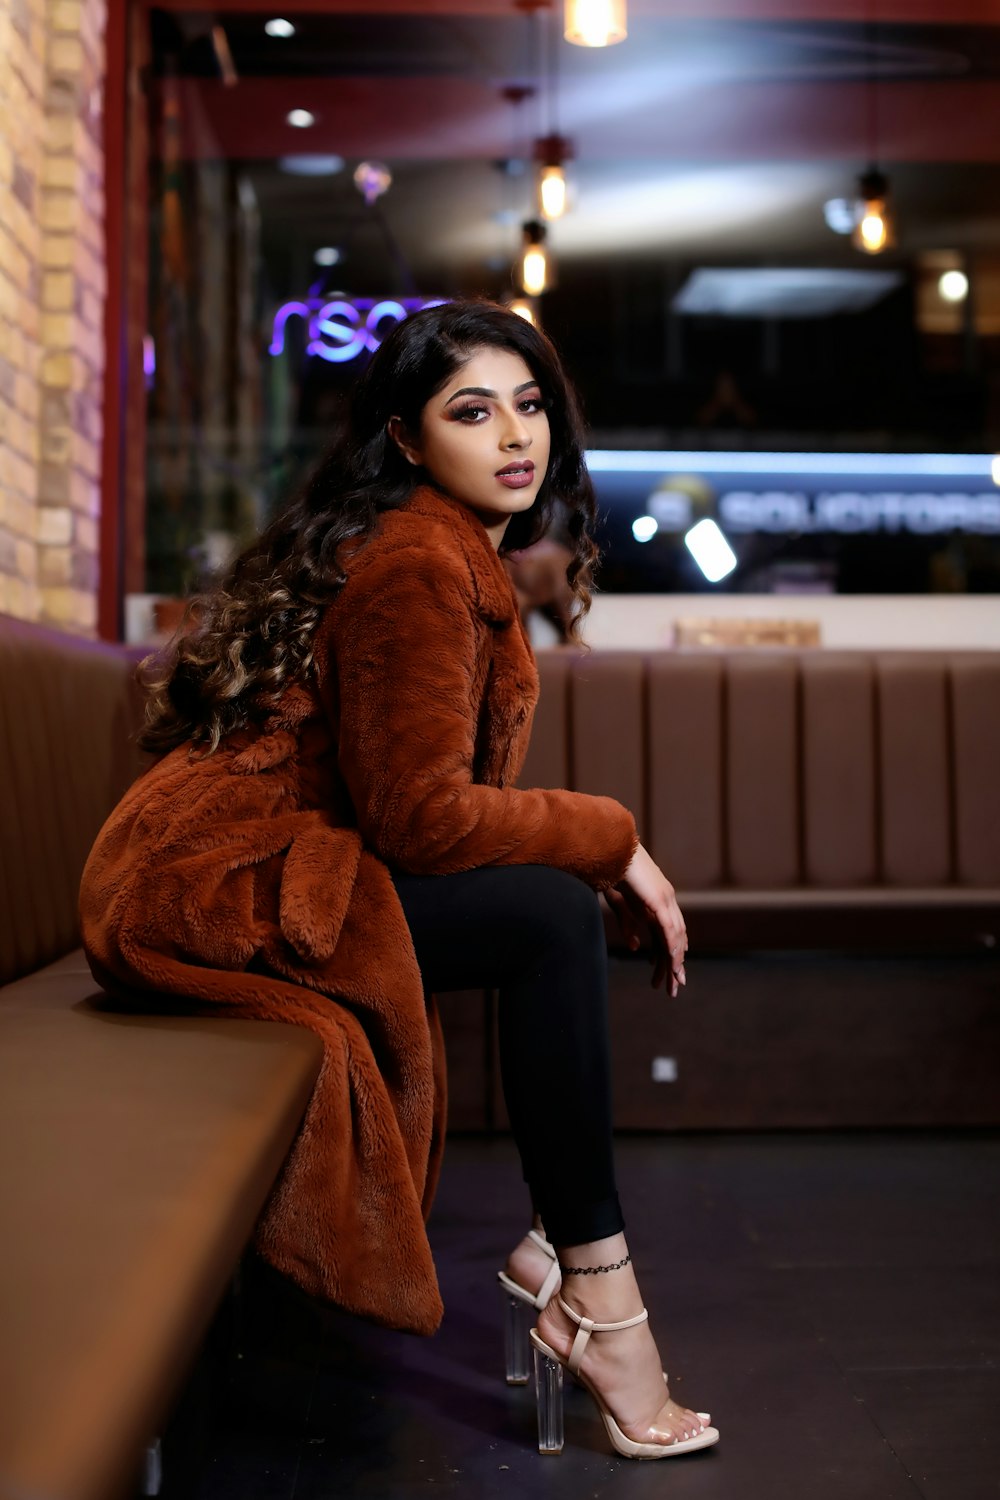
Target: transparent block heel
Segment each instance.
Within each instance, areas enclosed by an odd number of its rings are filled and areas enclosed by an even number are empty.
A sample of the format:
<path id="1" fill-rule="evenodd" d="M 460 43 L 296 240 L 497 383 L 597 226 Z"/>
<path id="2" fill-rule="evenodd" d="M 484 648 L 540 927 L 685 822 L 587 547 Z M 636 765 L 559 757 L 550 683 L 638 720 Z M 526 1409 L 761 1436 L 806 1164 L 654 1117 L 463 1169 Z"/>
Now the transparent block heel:
<path id="1" fill-rule="evenodd" d="M 563 1367 L 558 1361 L 549 1357 L 536 1347 L 534 1351 L 535 1380 L 538 1423 L 538 1448 L 541 1455 L 561 1454 L 564 1444 L 563 1401 Z"/>
<path id="2" fill-rule="evenodd" d="M 535 1310 L 532 1304 L 501 1289 L 505 1305 L 504 1320 L 504 1335 L 506 1380 L 508 1385 L 519 1386 L 528 1384 L 530 1367 L 529 1360 L 529 1330 L 533 1323 Z"/>
<path id="3" fill-rule="evenodd" d="M 498 1279 L 504 1298 L 504 1333 L 506 1380 L 509 1385 L 526 1385 L 529 1377 L 529 1336 L 535 1313 L 546 1306 L 560 1281 L 560 1271 L 555 1251 L 543 1234 L 531 1228 L 527 1237 L 546 1254 L 551 1262 L 538 1293 L 530 1292 L 504 1271 L 498 1272 Z"/>

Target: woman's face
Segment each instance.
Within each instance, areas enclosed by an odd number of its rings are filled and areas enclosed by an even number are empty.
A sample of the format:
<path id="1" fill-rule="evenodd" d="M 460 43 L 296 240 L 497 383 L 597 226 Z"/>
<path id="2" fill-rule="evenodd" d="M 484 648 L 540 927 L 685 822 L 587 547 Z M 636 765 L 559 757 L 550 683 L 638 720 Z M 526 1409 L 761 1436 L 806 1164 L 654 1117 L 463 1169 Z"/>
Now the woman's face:
<path id="1" fill-rule="evenodd" d="M 423 410 L 418 441 L 405 432 L 398 418 L 391 418 L 389 432 L 410 462 L 421 465 L 437 487 L 473 511 L 483 523 L 498 548 L 511 516 L 531 508 L 546 475 L 550 453 L 550 430 L 539 386 L 522 357 L 505 349 L 485 347 L 473 351 L 465 362 L 429 400 Z"/>

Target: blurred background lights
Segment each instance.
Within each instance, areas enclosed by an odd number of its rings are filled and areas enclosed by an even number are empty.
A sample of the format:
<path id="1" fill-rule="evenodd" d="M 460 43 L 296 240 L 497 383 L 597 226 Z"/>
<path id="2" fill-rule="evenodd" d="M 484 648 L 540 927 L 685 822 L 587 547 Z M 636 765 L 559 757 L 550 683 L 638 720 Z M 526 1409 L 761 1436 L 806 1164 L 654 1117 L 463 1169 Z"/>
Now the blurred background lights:
<path id="1" fill-rule="evenodd" d="M 991 461 L 991 476 L 994 484 L 1000 487 L 1000 455 L 995 455 Z"/>
<path id="2" fill-rule="evenodd" d="M 552 285 L 552 264 L 545 245 L 546 233 L 545 227 L 538 221 L 530 220 L 522 225 L 523 242 L 521 251 L 514 268 L 515 283 L 527 297 L 538 297 Z"/>
<path id="3" fill-rule="evenodd" d="M 316 250 L 314 254 L 314 260 L 316 264 L 328 267 L 338 264 L 341 258 L 341 252 L 337 247 L 327 246 Z"/>
<path id="4" fill-rule="evenodd" d="M 649 542 L 657 533 L 659 529 L 658 521 L 652 515 L 643 515 L 636 518 L 632 524 L 632 532 L 636 541 L 642 543 Z"/>
<path id="5" fill-rule="evenodd" d="M 888 239 L 888 232 L 886 220 L 881 210 L 872 208 L 863 212 L 859 220 L 856 237 L 859 248 L 870 254 L 880 253 L 886 246 Z"/>
<path id="6" fill-rule="evenodd" d="M 615 44 L 627 39 L 626 0 L 566 0 L 565 9 L 564 34 L 566 40 L 577 45 L 592 47 L 601 47 Z"/>
<path id="7" fill-rule="evenodd" d="M 315 123 L 315 117 L 310 111 L 303 109 L 293 109 L 286 116 L 287 123 L 292 126 L 298 128 L 307 128 L 311 126 Z"/>
<path id="8" fill-rule="evenodd" d="M 539 208 L 542 216 L 550 221 L 559 218 L 566 212 L 567 198 L 567 187 L 564 169 L 560 164 L 542 167 L 539 178 L 538 189 Z"/>
<path id="9" fill-rule="evenodd" d="M 509 310 L 522 318 L 533 326 L 537 324 L 535 309 L 529 298 L 525 297 L 516 297 L 509 304 Z"/>
<path id="10" fill-rule="evenodd" d="M 859 194 L 856 207 L 856 223 L 852 239 L 855 248 L 872 255 L 881 253 L 894 242 L 894 229 L 889 203 L 888 181 L 883 173 L 873 169 L 863 174 L 859 181 Z"/>
<path id="11" fill-rule="evenodd" d="M 736 556 L 717 524 L 712 520 L 707 518 L 700 521 L 686 533 L 684 540 L 695 561 L 709 582 L 717 582 L 734 570 L 737 563 Z"/>
<path id="12" fill-rule="evenodd" d="M 824 218 L 828 228 L 833 232 L 840 235 L 849 235 L 853 232 L 855 225 L 855 206 L 852 201 L 842 197 L 835 197 L 827 200 L 824 204 Z"/>
<path id="13" fill-rule="evenodd" d="M 540 295 L 546 288 L 547 263 L 544 248 L 540 246 L 532 246 L 527 249 L 523 258 L 521 275 L 525 291 L 529 295 Z"/>
<path id="14" fill-rule="evenodd" d="M 289 38 L 295 34 L 296 29 L 293 23 L 283 18 L 272 18 L 265 23 L 264 30 L 270 36 L 280 38 Z"/>
<path id="15" fill-rule="evenodd" d="M 967 297 L 969 289 L 968 277 L 959 269 L 951 269 L 944 272 L 940 277 L 938 283 L 938 290 L 940 295 L 945 302 L 956 303 L 961 302 Z"/>
<path id="16" fill-rule="evenodd" d="M 383 195 L 392 184 L 392 173 L 384 163 L 376 161 L 362 161 L 355 170 L 354 177 L 355 185 L 369 206 L 373 205 L 379 197 Z"/>
<path id="17" fill-rule="evenodd" d="M 306 177 L 334 175 L 342 170 L 344 166 L 343 158 L 335 155 L 317 154 L 298 154 L 281 157 L 278 162 L 279 170 L 287 174 Z"/>

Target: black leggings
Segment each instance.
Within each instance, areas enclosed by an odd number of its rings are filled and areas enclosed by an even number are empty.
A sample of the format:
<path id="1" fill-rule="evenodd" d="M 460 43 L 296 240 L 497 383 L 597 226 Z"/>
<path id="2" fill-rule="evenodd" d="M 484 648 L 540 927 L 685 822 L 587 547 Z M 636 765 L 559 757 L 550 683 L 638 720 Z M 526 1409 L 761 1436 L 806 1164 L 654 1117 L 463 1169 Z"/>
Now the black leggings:
<path id="1" fill-rule="evenodd" d="M 498 989 L 500 1062 L 505 1101 L 532 1200 L 552 1243 L 571 1246 L 610 1236 L 624 1228 L 614 1175 L 607 1000 L 607 954 L 601 910 L 595 892 L 578 878 L 544 865 L 487 867 L 442 877 L 393 874 L 426 990 L 434 992 L 480 988 Z"/>

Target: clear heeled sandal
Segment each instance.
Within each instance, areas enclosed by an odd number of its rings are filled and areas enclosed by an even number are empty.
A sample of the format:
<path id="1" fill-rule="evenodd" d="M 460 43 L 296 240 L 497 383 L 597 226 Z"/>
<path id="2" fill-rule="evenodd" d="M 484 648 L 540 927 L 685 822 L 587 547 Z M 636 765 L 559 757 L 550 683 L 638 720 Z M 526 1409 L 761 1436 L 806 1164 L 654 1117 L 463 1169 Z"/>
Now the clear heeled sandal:
<path id="1" fill-rule="evenodd" d="M 504 1333 L 506 1380 L 509 1385 L 524 1385 L 528 1383 L 530 1368 L 529 1331 L 534 1320 L 533 1314 L 544 1309 L 562 1278 L 555 1251 L 545 1236 L 531 1228 L 527 1235 L 552 1261 L 538 1293 L 533 1294 L 504 1272 L 499 1272 L 498 1277 L 504 1301 Z"/>
<path id="2" fill-rule="evenodd" d="M 530 1330 L 529 1337 L 534 1356 L 539 1452 L 546 1455 L 561 1454 L 564 1444 L 563 1401 L 563 1370 L 568 1370 L 595 1401 L 612 1445 L 619 1455 L 641 1459 L 656 1460 L 695 1451 L 718 1443 L 720 1434 L 716 1428 L 708 1425 L 692 1437 L 668 1443 L 639 1442 L 628 1437 L 621 1429 L 600 1395 L 580 1367 L 588 1343 L 593 1333 L 608 1333 L 633 1327 L 649 1319 L 645 1308 L 635 1317 L 617 1323 L 598 1323 L 575 1312 L 560 1296 L 558 1300 L 561 1309 L 578 1326 L 571 1352 L 567 1358 L 562 1357 L 541 1338 L 536 1327 Z M 707 1421 L 707 1413 L 697 1413 L 700 1420 Z"/>

